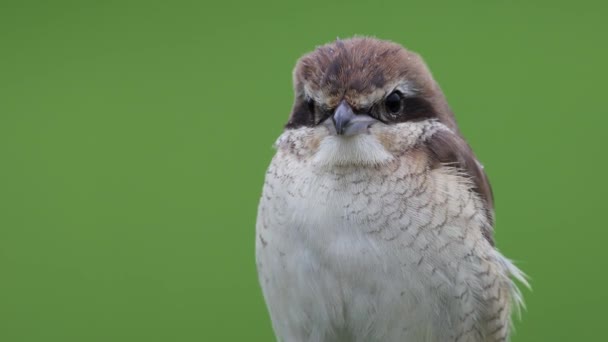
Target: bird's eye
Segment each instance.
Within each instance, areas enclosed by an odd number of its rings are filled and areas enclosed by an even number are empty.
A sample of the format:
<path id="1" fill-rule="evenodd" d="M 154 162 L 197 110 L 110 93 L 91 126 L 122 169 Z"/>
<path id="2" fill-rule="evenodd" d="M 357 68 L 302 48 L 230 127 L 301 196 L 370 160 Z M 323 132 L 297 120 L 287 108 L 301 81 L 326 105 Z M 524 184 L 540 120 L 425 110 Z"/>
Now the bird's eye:
<path id="1" fill-rule="evenodd" d="M 395 114 L 401 111 L 402 107 L 402 101 L 401 95 L 399 92 L 395 91 L 385 98 L 385 106 L 388 112 L 388 113 Z"/>

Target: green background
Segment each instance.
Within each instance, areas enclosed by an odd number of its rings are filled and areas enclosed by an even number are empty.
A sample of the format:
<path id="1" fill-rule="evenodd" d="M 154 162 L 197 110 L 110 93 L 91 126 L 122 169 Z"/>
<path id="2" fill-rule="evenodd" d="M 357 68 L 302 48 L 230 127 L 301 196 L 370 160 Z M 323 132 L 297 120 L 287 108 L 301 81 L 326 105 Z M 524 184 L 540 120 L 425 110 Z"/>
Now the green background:
<path id="1" fill-rule="evenodd" d="M 497 202 L 497 239 L 500 249 L 530 275 L 533 291 L 524 291 L 528 308 L 517 323 L 514 341 L 600 341 L 605 334 L 607 292 L 606 156 L 608 29 L 607 12 L 601 2 L 567 1 L 374 1 L 369 3 L 346 1 L 249 2 L 171 1 L 57 1 L 37 2 L 0 0 L 0 341 L 272 341 L 271 325 L 258 286 L 254 262 L 254 222 L 265 169 L 274 153 L 271 147 L 288 116 L 292 101 L 291 72 L 297 58 L 317 45 L 354 34 L 372 35 L 401 43 L 424 55 L 457 115 L 461 128 L 491 176 Z"/>

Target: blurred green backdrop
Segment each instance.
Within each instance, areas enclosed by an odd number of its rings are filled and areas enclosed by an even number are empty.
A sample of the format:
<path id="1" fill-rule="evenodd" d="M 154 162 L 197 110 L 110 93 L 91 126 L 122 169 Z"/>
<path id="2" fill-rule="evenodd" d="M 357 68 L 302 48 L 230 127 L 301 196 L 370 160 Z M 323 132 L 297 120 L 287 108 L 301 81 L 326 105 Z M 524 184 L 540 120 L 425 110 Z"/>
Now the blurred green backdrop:
<path id="1" fill-rule="evenodd" d="M 272 341 L 272 331 L 257 281 L 254 260 L 254 224 L 264 173 L 273 152 L 271 146 L 287 118 L 292 101 L 291 70 L 298 56 L 338 36 L 365 34 L 398 41 L 423 55 L 444 89 L 465 134 L 490 174 L 497 201 L 497 238 L 500 249 L 530 275 L 533 291 L 525 291 L 528 309 L 516 326 L 514 341 L 600 341 L 608 303 L 606 202 L 606 142 L 607 10 L 601 2 L 569 1 L 369 1 L 227 2 L 193 1 L 0 1 L 0 341 Z"/>

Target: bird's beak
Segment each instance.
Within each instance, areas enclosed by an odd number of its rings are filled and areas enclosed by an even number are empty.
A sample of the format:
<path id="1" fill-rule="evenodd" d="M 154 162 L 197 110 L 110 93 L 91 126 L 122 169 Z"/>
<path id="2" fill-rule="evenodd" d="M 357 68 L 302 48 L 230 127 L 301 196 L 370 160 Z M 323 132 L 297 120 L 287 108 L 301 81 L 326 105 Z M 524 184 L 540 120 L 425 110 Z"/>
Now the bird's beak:
<path id="1" fill-rule="evenodd" d="M 344 100 L 342 100 L 332 116 L 332 119 L 337 135 L 350 136 L 363 133 L 367 133 L 369 127 L 373 124 L 377 122 L 377 120 L 368 115 L 362 114 L 356 115 L 353 111 L 351 106 Z"/>

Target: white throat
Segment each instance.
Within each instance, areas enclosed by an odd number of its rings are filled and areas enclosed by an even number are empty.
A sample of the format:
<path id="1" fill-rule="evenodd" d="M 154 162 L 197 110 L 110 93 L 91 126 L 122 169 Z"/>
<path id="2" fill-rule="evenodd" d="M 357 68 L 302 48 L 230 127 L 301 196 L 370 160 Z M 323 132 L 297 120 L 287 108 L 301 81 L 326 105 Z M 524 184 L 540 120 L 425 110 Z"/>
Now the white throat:
<path id="1" fill-rule="evenodd" d="M 392 161 L 393 157 L 378 140 L 376 137 L 370 134 L 358 134 L 358 135 L 347 137 L 331 135 L 323 138 L 320 143 L 318 150 L 314 156 L 313 162 L 319 166 L 350 165 L 364 165 L 369 166 L 385 164 Z"/>

